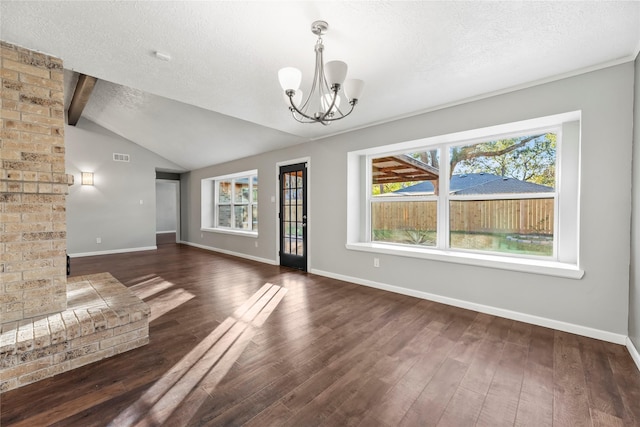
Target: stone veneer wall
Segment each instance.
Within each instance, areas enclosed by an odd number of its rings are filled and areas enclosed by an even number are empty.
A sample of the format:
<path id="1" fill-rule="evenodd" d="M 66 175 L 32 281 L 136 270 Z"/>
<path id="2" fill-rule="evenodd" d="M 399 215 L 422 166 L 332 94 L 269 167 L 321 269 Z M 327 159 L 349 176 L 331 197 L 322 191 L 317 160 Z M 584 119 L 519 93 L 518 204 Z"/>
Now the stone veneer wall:
<path id="1" fill-rule="evenodd" d="M 0 185 L 0 323 L 11 322 L 66 310 L 66 233 L 65 196 L 68 190 L 68 177 L 65 172 L 63 81 L 63 66 L 61 60 L 0 41 L 0 79 L 1 83 L 0 108 L 0 160 L 1 164 Z"/>

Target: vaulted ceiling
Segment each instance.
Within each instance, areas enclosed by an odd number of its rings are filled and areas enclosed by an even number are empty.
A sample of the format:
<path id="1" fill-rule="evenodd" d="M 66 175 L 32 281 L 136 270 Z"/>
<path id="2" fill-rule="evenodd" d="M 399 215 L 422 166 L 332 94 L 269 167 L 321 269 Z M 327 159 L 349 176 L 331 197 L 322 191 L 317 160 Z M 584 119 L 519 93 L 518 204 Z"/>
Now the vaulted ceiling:
<path id="1" fill-rule="evenodd" d="M 203 2 L 157 1 L 1 1 L 0 6 L 0 39 L 62 58 L 66 69 L 67 96 L 69 100 L 79 72 L 98 79 L 82 116 L 191 170 L 403 117 L 493 93 L 610 64 L 633 60 L 640 47 L 640 2 L 510 2 L 438 2 L 344 1 L 340 2 L 216 1 Z M 326 60 L 341 59 L 349 64 L 348 76 L 365 80 L 364 91 L 356 111 L 349 118 L 328 126 L 295 123 L 283 101 L 276 73 L 284 66 L 295 66 L 303 71 L 303 92 L 313 73 L 315 36 L 310 32 L 310 23 L 321 18 L 331 25 L 324 39 Z M 155 53 L 167 54 L 171 60 L 161 60 Z"/>

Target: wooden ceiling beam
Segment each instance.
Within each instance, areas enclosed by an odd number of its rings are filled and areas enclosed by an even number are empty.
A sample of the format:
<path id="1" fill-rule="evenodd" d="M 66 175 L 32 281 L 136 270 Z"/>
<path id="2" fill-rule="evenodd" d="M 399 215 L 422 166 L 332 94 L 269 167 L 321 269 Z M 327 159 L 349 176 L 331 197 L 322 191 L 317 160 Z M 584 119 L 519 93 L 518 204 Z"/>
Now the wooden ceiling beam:
<path id="1" fill-rule="evenodd" d="M 78 80 L 67 114 L 68 120 L 68 125 L 75 126 L 81 116 L 84 109 L 87 104 L 93 89 L 97 81 L 97 78 L 83 74 L 80 74 Z"/>

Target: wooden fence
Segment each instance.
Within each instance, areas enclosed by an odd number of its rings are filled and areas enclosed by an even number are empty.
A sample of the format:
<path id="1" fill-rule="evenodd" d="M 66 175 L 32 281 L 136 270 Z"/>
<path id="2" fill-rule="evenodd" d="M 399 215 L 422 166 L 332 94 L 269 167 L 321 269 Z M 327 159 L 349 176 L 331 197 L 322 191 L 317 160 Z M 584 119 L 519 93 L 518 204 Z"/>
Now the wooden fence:
<path id="1" fill-rule="evenodd" d="M 552 235 L 554 227 L 554 198 L 542 199 L 466 201 L 450 201 L 450 211 L 451 231 L 456 232 L 479 233 L 509 233 Z M 435 231 L 437 218 L 437 203 L 433 201 L 399 201 L 395 202 L 372 202 L 372 230 L 414 230 Z"/>

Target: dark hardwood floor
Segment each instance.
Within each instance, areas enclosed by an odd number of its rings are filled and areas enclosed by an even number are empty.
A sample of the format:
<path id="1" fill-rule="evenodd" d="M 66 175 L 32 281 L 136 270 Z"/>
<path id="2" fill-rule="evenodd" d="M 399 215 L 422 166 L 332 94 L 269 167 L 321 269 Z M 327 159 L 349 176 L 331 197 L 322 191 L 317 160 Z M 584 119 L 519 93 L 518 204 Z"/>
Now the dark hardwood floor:
<path id="1" fill-rule="evenodd" d="M 175 244 L 176 242 L 176 233 L 174 232 L 162 232 L 156 234 L 156 245 L 171 244 Z"/>
<path id="2" fill-rule="evenodd" d="M 146 346 L 1 395 L 1 426 L 115 426 L 245 425 L 250 426 L 513 426 L 640 426 L 640 374 L 624 347 L 553 330 L 265 264 L 248 261 L 180 245 L 164 244 L 156 251 L 72 259 L 73 276 L 107 271 L 131 288 L 151 306 L 150 343 Z"/>

